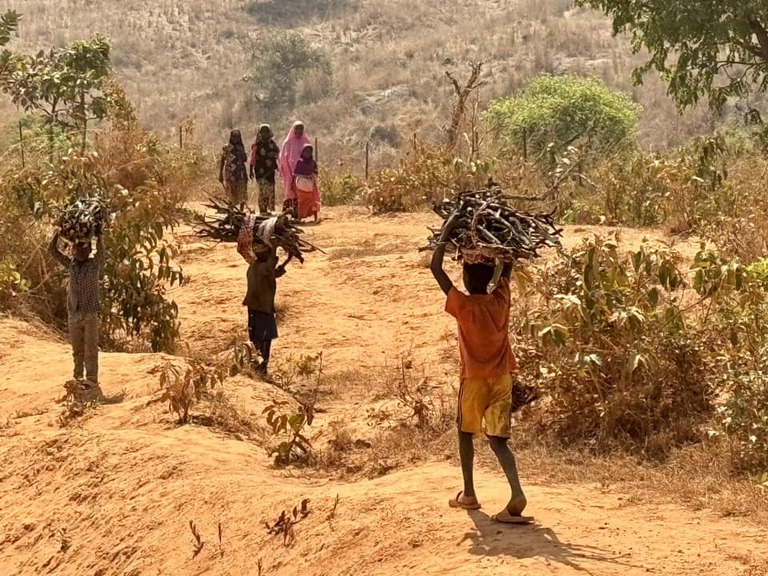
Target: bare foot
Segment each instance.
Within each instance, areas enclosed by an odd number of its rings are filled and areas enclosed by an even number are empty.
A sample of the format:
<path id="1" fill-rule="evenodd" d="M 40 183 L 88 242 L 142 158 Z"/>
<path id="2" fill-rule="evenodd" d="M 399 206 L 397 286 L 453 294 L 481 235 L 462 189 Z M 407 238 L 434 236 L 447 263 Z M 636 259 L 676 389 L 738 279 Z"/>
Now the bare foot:
<path id="1" fill-rule="evenodd" d="M 512 498 L 507 505 L 506 510 L 513 516 L 520 516 L 527 505 L 527 500 L 524 495 L 520 495 L 520 496 Z"/>

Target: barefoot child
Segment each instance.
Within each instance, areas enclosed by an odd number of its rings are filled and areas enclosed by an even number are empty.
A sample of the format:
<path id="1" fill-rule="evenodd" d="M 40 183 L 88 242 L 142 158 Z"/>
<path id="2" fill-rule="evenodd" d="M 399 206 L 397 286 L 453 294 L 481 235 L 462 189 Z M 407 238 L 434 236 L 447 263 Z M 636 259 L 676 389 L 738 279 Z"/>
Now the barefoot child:
<path id="1" fill-rule="evenodd" d="M 465 295 L 454 286 L 443 268 L 443 261 L 447 239 L 456 226 L 457 220 L 453 217 L 446 222 L 431 262 L 431 271 L 447 298 L 445 310 L 457 319 L 458 325 L 461 361 L 461 381 L 459 395 L 458 418 L 459 452 L 465 489 L 449 502 L 450 507 L 472 510 L 481 508 L 475 493 L 473 478 L 473 460 L 474 456 L 473 435 L 485 432 L 491 446 L 508 480 L 512 497 L 505 508 L 492 519 L 507 523 L 529 522 L 532 518 L 521 516 L 527 502 L 519 480 L 514 456 L 507 443 L 510 436 L 511 416 L 512 372 L 516 370 L 516 361 L 511 348 L 508 333 L 510 298 L 509 279 L 513 265 L 505 264 L 498 286 L 488 295 L 488 287 L 494 275 L 494 266 L 482 263 L 463 265 L 463 282 L 470 295 Z"/>
<path id="2" fill-rule="evenodd" d="M 67 292 L 68 326 L 74 361 L 74 378 L 80 389 L 99 392 L 98 356 L 100 297 L 99 290 L 104 264 L 104 246 L 101 231 L 97 230 L 97 251 L 95 256 L 91 258 L 91 240 L 73 243 L 73 258 L 62 253 L 58 246 L 60 234 L 57 230 L 49 246 L 49 252 L 59 263 L 69 269 L 69 280 Z"/>
<path id="3" fill-rule="evenodd" d="M 255 253 L 255 257 L 251 262 L 247 271 L 247 293 L 242 304 L 248 308 L 248 331 L 250 340 L 258 350 L 262 359 L 256 370 L 259 375 L 266 378 L 271 352 L 272 340 L 278 337 L 275 314 L 276 279 L 284 275 L 286 271 L 286 266 L 292 258 L 291 254 L 282 265 L 278 266 L 277 248 L 271 247 L 265 249 Z"/>

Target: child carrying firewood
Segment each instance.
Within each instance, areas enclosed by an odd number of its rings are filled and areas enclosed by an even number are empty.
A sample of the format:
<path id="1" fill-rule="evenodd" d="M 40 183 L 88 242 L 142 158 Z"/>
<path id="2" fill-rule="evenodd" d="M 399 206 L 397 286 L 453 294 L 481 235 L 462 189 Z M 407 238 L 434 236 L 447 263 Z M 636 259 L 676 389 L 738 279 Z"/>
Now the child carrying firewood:
<path id="1" fill-rule="evenodd" d="M 248 330 L 249 338 L 261 355 L 261 363 L 256 366 L 256 372 L 263 378 L 268 377 L 268 368 L 271 352 L 272 341 L 278 336 L 275 314 L 276 280 L 285 274 L 287 265 L 294 257 L 290 253 L 282 265 L 278 265 L 277 247 L 273 245 L 270 231 L 265 231 L 261 243 L 253 244 L 253 217 L 247 217 L 238 237 L 238 252 L 250 264 L 246 273 L 247 283 L 247 291 L 243 303 L 248 312 Z M 267 221 L 267 225 L 272 224 L 270 229 L 274 230 L 274 224 Z"/>
<path id="2" fill-rule="evenodd" d="M 68 326 L 74 361 L 74 384 L 81 390 L 97 395 L 101 392 L 99 386 L 98 361 L 100 298 L 100 282 L 103 274 L 105 255 L 101 226 L 97 226 L 95 234 L 97 241 L 97 250 L 95 256 L 91 257 L 91 238 L 84 238 L 72 243 L 72 257 L 65 255 L 59 248 L 60 231 L 56 232 L 49 245 L 49 251 L 53 258 L 69 270 L 69 280 L 67 292 Z"/>
<path id="3" fill-rule="evenodd" d="M 474 455 L 473 436 L 484 432 L 509 482 L 512 496 L 505 508 L 493 517 L 495 521 L 506 523 L 529 523 L 533 518 L 521 516 L 527 502 L 520 483 L 514 456 L 507 443 L 511 430 L 512 388 L 512 374 L 518 366 L 511 347 L 508 332 L 510 308 L 510 291 L 509 280 L 513 266 L 508 263 L 504 265 L 499 281 L 491 294 L 487 291 L 496 271 L 493 262 L 463 262 L 463 279 L 468 295 L 461 292 L 453 284 L 443 268 L 443 261 L 448 239 L 459 225 L 459 217 L 453 216 L 445 222 L 432 257 L 431 271 L 447 298 L 445 310 L 457 319 L 461 361 L 461 375 L 457 418 L 459 442 L 459 451 L 464 487 L 449 503 L 450 507 L 471 510 L 480 509 L 473 482 L 473 463 Z"/>

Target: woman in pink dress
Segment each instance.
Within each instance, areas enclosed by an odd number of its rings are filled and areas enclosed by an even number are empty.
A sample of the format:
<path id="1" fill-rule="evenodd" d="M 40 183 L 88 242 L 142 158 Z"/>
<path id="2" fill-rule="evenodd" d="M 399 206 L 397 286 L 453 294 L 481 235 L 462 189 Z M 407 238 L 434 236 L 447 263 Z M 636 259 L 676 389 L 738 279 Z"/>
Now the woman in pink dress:
<path id="1" fill-rule="evenodd" d="M 284 141 L 280 152 L 279 161 L 279 170 L 284 189 L 285 198 L 283 208 L 283 212 L 289 212 L 296 218 L 298 218 L 298 202 L 294 187 L 294 172 L 303 150 L 305 146 L 311 144 L 310 138 L 306 135 L 303 122 L 295 122 Z"/>

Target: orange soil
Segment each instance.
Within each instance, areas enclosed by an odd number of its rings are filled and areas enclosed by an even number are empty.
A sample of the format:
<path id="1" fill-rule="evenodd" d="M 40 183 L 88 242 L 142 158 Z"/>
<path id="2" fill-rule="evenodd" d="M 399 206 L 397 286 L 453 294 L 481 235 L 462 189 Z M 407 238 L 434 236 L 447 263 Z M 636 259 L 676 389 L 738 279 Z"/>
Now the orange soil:
<path id="1" fill-rule="evenodd" d="M 59 428 L 57 398 L 70 371 L 69 347 L 44 329 L 14 319 L 0 319 L 0 505 L 0 576 L 51 574 L 64 576 L 249 575 L 546 574 L 744 574 L 747 559 L 768 557 L 763 531 L 742 521 L 661 502 L 632 503 L 623 494 L 595 485 L 528 485 L 529 511 L 537 517 L 536 527 L 509 527 L 492 524 L 487 517 L 505 504 L 508 489 L 497 471 L 479 470 L 476 477 L 484 511 L 469 513 L 448 509 L 446 500 L 459 489 L 460 470 L 446 463 L 432 463 L 404 469 L 375 480 L 345 483 L 273 470 L 265 453 L 256 443 L 235 439 L 198 426 L 175 426 L 163 405 L 147 402 L 157 395 L 157 375 L 152 372 L 166 357 L 149 354 L 102 354 L 103 389 L 114 402 L 99 407 L 69 428 Z M 314 254 L 279 281 L 279 305 L 286 311 L 275 346 L 276 362 L 292 353 L 324 351 L 325 370 L 331 374 L 355 370 L 376 371 L 410 349 L 437 383 L 452 385 L 455 367 L 453 325 L 442 312 L 443 299 L 417 251 L 433 218 L 427 214 L 372 219 L 351 210 L 331 210 L 329 220 L 307 230 L 312 241 L 326 249 L 327 255 Z M 230 244 L 208 249 L 194 242 L 185 245 L 184 265 L 191 283 L 171 293 L 181 307 L 184 340 L 193 351 L 219 352 L 244 337 L 244 265 Z M 260 421 L 262 408 L 284 394 L 269 386 L 239 377 L 226 380 L 225 388 L 243 412 Z M 263 524 L 305 498 L 311 499 L 311 515 L 296 528 L 296 542 L 289 547 L 267 533 Z M 342 383 L 325 419 L 365 420 L 365 409 L 380 390 L 345 390 Z M 194 558 L 189 521 L 195 521 L 205 545 Z M 640 233 L 625 234 L 625 244 L 640 242 Z M 336 516 L 328 518 L 338 494 Z M 568 244 L 579 234 L 570 229 Z M 365 241 L 365 253 L 354 249 Z"/>

